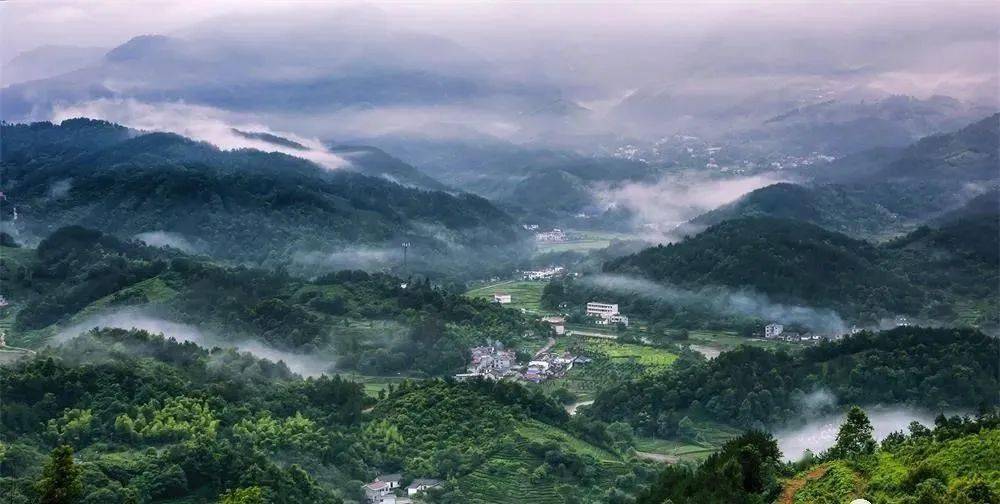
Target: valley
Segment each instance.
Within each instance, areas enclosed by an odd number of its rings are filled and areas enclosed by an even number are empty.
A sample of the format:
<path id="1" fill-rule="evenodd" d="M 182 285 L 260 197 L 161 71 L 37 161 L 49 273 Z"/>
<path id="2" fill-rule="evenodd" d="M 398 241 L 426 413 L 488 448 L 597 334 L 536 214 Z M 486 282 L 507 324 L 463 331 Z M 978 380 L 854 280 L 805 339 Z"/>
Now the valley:
<path id="1" fill-rule="evenodd" d="M 995 8 L 978 3 L 725 2 L 704 4 L 577 2 L 248 2 L 168 0 L 153 2 L 0 2 L 0 502 L 16 504 L 991 504 L 1000 502 L 1000 74 Z"/>

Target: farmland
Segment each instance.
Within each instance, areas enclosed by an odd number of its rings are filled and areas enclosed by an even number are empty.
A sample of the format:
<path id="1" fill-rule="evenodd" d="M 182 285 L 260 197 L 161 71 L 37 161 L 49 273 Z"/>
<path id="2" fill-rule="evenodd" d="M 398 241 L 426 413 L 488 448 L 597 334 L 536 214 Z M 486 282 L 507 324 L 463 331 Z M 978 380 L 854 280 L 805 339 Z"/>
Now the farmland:
<path id="1" fill-rule="evenodd" d="M 512 302 L 506 306 L 517 309 L 521 309 L 530 313 L 545 314 L 540 305 L 541 294 L 547 282 L 541 281 L 521 281 L 511 280 L 486 285 L 469 290 L 465 295 L 469 297 L 491 300 L 495 292 L 503 292 L 511 295 Z"/>

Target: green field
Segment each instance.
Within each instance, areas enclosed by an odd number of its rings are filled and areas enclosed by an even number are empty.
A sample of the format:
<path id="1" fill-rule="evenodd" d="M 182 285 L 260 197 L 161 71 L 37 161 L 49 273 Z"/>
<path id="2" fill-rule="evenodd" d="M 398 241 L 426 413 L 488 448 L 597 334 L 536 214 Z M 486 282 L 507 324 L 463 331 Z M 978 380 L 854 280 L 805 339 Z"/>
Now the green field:
<path id="1" fill-rule="evenodd" d="M 679 462 L 692 461 L 699 461 L 718 450 L 727 441 L 741 433 L 738 429 L 712 422 L 704 421 L 695 421 L 694 426 L 695 434 L 694 439 L 662 439 L 653 437 L 639 436 L 635 438 L 637 451 L 656 454 L 665 455 Z"/>
<path id="2" fill-rule="evenodd" d="M 627 472 L 628 467 L 622 459 L 613 453 L 571 436 L 560 429 L 535 421 L 527 421 L 516 428 L 515 442 L 506 444 L 503 448 L 491 455 L 482 465 L 472 472 L 457 479 L 456 483 L 466 498 L 465 502 L 479 504 L 520 504 L 524 503 L 559 504 L 566 502 L 566 498 L 559 493 L 558 483 L 548 480 L 541 482 L 533 482 L 530 475 L 533 470 L 546 462 L 528 452 L 527 445 L 532 442 L 556 441 L 565 449 L 581 455 L 589 455 L 600 461 L 601 469 L 599 487 L 610 483 L 618 476 Z M 580 492 L 587 492 L 588 488 L 576 487 Z"/>
<path id="3" fill-rule="evenodd" d="M 563 242 L 539 242 L 536 249 L 539 254 L 564 252 L 571 251 L 577 251 L 584 252 L 606 248 L 610 245 L 612 240 L 626 240 L 635 239 L 636 236 L 625 233 L 604 232 L 592 231 L 580 231 L 566 230 L 568 239 Z"/>
<path id="4" fill-rule="evenodd" d="M 577 395 L 579 400 L 589 400 L 594 398 L 598 392 L 611 385 L 634 379 L 646 374 L 658 373 L 671 365 L 678 358 L 677 354 L 667 349 L 643 345 L 619 343 L 609 340 L 579 336 L 566 336 L 558 339 L 554 351 L 560 352 L 567 351 L 577 355 L 581 354 L 590 357 L 594 361 L 583 364 L 577 364 L 563 377 L 538 384 L 547 392 L 564 387 Z"/>
<path id="5" fill-rule="evenodd" d="M 542 314 L 546 313 L 540 306 L 542 292 L 547 282 L 543 281 L 528 281 L 510 280 L 501 282 L 493 283 L 474 288 L 466 292 L 466 296 L 474 298 L 480 298 L 491 300 L 495 292 L 501 292 L 511 294 L 512 302 L 505 306 L 526 311 L 531 313 Z"/>

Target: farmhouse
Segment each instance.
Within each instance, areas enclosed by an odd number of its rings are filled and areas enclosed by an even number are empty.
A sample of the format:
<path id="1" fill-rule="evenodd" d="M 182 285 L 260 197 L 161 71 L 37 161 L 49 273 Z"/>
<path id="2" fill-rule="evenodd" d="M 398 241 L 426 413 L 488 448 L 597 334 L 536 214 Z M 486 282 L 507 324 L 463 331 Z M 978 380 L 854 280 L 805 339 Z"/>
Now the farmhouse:
<path id="1" fill-rule="evenodd" d="M 414 479 L 407 488 L 407 492 L 408 496 L 412 496 L 420 492 L 433 488 L 437 488 L 441 486 L 441 481 L 436 479 L 422 478 Z"/>
<path id="2" fill-rule="evenodd" d="M 594 322 L 600 325 L 622 324 L 628 327 L 629 321 L 627 316 L 620 314 L 618 304 L 614 304 L 595 302 L 588 302 L 586 306 L 586 315 L 598 319 Z"/>
<path id="3" fill-rule="evenodd" d="M 493 301 L 500 304 L 508 304 L 512 302 L 512 296 L 508 293 L 497 292 L 493 294 Z"/>
<path id="4" fill-rule="evenodd" d="M 776 338 L 780 336 L 784 330 L 784 326 L 776 323 L 772 323 L 765 326 L 765 338 L 770 339 Z"/>
<path id="5" fill-rule="evenodd" d="M 550 325 L 553 329 L 557 335 L 563 335 L 565 332 L 565 318 L 557 316 L 542 317 L 542 321 Z"/>

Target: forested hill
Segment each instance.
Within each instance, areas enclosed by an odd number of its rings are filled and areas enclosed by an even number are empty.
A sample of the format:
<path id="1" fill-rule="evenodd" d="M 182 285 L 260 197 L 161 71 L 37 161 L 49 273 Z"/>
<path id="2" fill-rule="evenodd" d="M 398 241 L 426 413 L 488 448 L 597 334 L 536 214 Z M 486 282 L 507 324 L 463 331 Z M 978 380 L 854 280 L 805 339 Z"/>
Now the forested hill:
<path id="1" fill-rule="evenodd" d="M 734 202 L 709 212 L 693 220 L 694 224 L 709 225 L 736 218 L 752 216 L 770 216 L 803 220 L 831 230 L 865 238 L 890 236 L 912 229 L 964 204 L 971 198 L 968 187 L 985 187 L 995 189 L 1000 182 L 1000 144 L 1000 115 L 994 115 L 955 132 L 927 137 L 900 151 L 876 150 L 847 157 L 823 167 L 825 172 L 815 174 L 816 184 L 809 186 L 781 183 L 755 190 Z"/>
<path id="2" fill-rule="evenodd" d="M 327 251 L 358 245 L 398 247 L 400 241 L 409 241 L 415 251 L 440 254 L 455 248 L 502 248 L 519 242 L 523 236 L 511 218 L 483 198 L 466 194 L 455 195 L 400 186 L 380 177 L 368 177 L 346 170 L 325 170 L 311 162 L 283 154 L 246 150 L 225 151 L 172 134 L 139 132 L 101 121 L 74 119 L 58 124 L 2 125 L 2 190 L 6 196 L 4 220 L 12 220 L 15 206 L 19 217 L 13 224 L 24 235 L 40 238 L 62 225 L 81 224 L 123 237 L 159 231 L 181 237 L 199 251 L 218 258 L 255 261 L 278 260 L 302 253 Z"/>
<path id="3" fill-rule="evenodd" d="M 45 497 L 60 489 L 74 502 L 91 503 L 153 502 L 292 503 L 365 503 L 362 485 L 380 474 L 401 473 L 404 487 L 417 478 L 437 478 L 444 485 L 422 497 L 425 502 L 491 504 L 628 502 L 609 500 L 609 496 L 638 492 L 653 475 L 653 468 L 629 459 L 625 439 L 606 425 L 583 418 L 570 419 L 563 408 L 543 393 L 512 382 L 479 381 L 460 383 L 436 380 L 401 383 L 382 392 L 380 401 L 365 395 L 362 385 L 334 376 L 304 379 L 291 373 L 286 366 L 227 349 L 209 349 L 136 330 L 104 329 L 91 331 L 15 363 L 0 366 L 0 393 L 4 399 L 4 413 L 0 418 L 0 477 L 8 502 L 66 502 Z"/>
<path id="4" fill-rule="evenodd" d="M 589 412 L 603 421 L 627 421 L 641 431 L 663 437 L 675 436 L 679 421 L 686 416 L 715 419 L 740 426 L 777 426 L 801 417 L 807 404 L 805 395 L 821 390 L 832 394 L 834 404 L 849 405 L 905 404 L 937 412 L 957 410 L 988 411 L 997 406 L 996 392 L 998 385 L 997 340 L 976 331 L 903 327 L 876 334 L 864 332 L 792 354 L 744 346 L 709 361 L 673 368 L 661 374 L 612 387 L 600 394 Z"/>
<path id="5" fill-rule="evenodd" d="M 0 247 L 0 281 L 10 305 L 1 311 L 10 344 L 38 347 L 57 333 L 106 325 L 159 328 L 185 324 L 174 331 L 222 346 L 248 342 L 267 349 L 286 351 L 291 359 L 309 355 L 315 373 L 332 368 L 356 370 L 375 375 L 403 373 L 422 376 L 453 373 L 464 368 L 468 347 L 498 341 L 513 345 L 522 338 L 547 334 L 547 329 L 520 312 L 438 288 L 425 281 L 357 271 L 339 271 L 305 281 L 281 271 L 221 266 L 177 251 L 152 247 L 77 227 L 58 229 L 35 249 Z"/>
<path id="6" fill-rule="evenodd" d="M 772 301 L 836 309 L 846 318 L 871 323 L 883 318 L 903 314 L 948 322 L 996 327 L 996 318 L 988 307 L 997 300 L 997 272 L 1000 267 L 998 235 L 1000 228 L 997 215 L 955 220 L 937 229 L 922 228 L 896 241 L 877 246 L 800 221 L 762 217 L 726 221 L 682 242 L 655 247 L 606 263 L 605 272 L 641 277 L 693 289 L 712 285 L 748 289 L 768 295 Z"/>

